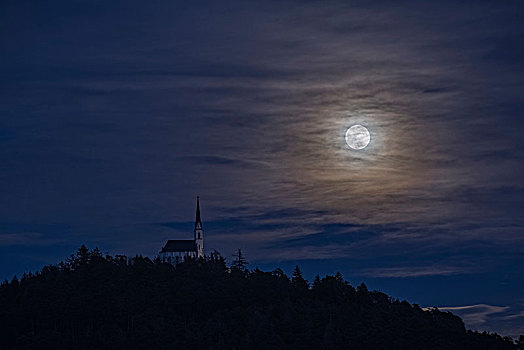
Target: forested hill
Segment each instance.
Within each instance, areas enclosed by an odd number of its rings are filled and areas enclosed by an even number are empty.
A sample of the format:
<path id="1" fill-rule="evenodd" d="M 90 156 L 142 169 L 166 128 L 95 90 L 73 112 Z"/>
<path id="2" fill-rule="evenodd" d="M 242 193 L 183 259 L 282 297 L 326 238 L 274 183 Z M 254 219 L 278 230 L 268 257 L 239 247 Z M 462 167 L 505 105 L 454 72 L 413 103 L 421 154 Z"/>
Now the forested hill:
<path id="1" fill-rule="evenodd" d="M 436 310 L 424 311 L 416 305 L 394 299 L 381 292 L 369 291 L 363 284 L 355 288 L 343 280 L 340 274 L 315 279 L 310 289 L 297 267 L 291 279 L 279 269 L 271 272 L 248 271 L 238 259 L 234 267 L 228 267 L 224 258 L 215 253 L 204 259 L 184 261 L 178 267 L 141 257 L 104 256 L 97 250 L 89 251 L 83 246 L 71 258 L 54 266 L 46 266 L 38 273 L 3 283 L 0 288 L 0 349 L 374 349 L 520 349 L 511 339 L 492 334 L 467 331 L 459 317 Z"/>

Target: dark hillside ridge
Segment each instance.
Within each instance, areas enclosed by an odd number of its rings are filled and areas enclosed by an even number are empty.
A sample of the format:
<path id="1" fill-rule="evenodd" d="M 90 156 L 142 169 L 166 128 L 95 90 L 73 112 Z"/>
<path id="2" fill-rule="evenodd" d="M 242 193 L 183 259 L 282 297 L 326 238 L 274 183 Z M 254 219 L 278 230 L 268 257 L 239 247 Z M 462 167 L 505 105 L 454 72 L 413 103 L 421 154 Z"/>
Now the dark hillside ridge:
<path id="1" fill-rule="evenodd" d="M 524 344 L 519 345 L 510 338 L 492 334 L 467 331 L 459 317 L 436 310 L 425 311 L 416 305 L 394 299 L 381 292 L 369 291 L 364 284 L 354 288 L 339 275 L 316 278 L 310 289 L 297 268 L 291 279 L 279 269 L 271 272 L 249 271 L 240 264 L 230 268 L 218 253 L 199 259 L 190 259 L 176 266 L 141 257 L 104 256 L 96 249 L 90 252 L 83 245 L 74 256 L 57 265 L 46 266 L 41 271 L 2 284 L 0 288 L 0 349 L 273 349 L 490 349 L 524 349 Z"/>

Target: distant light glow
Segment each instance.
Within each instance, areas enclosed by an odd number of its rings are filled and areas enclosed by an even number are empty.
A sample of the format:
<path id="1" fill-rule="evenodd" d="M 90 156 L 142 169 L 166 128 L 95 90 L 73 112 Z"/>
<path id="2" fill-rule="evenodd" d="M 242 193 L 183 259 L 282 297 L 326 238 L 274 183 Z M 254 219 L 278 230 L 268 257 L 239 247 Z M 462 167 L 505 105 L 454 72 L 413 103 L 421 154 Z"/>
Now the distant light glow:
<path id="1" fill-rule="evenodd" d="M 351 148 L 355 150 L 359 150 L 365 148 L 369 143 L 371 138 L 368 129 L 361 125 L 353 125 L 346 131 L 345 138 L 347 145 Z"/>

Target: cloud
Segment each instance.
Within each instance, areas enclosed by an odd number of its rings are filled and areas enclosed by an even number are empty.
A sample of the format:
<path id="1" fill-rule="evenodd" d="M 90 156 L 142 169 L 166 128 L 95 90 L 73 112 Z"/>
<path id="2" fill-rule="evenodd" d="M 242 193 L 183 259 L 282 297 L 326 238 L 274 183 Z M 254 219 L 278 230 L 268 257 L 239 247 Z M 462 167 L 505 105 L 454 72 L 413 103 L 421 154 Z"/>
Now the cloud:
<path id="1" fill-rule="evenodd" d="M 486 322 L 488 318 L 495 314 L 499 314 L 506 311 L 511 308 L 508 306 L 498 306 L 483 304 L 479 304 L 475 305 L 464 306 L 450 307 L 438 307 L 439 310 L 444 311 L 449 311 L 457 314 L 462 317 L 465 323 L 471 326 L 478 326 L 482 325 Z"/>
<path id="2" fill-rule="evenodd" d="M 508 222 L 519 214 L 510 209 L 519 205 L 518 197 L 490 189 L 491 178 L 511 189 L 521 174 L 517 167 L 513 179 L 505 169 L 518 163 L 522 153 L 515 152 L 513 132 L 501 137 L 490 116 L 480 111 L 485 107 L 497 108 L 479 89 L 493 73 L 481 58 L 486 51 L 473 44 L 489 33 L 460 23 L 484 18 L 481 5 L 476 12 L 460 5 L 449 12 L 449 3 L 430 7 L 432 12 L 444 14 L 445 25 L 427 16 L 427 6 L 389 7 L 339 4 L 281 4 L 233 4 L 221 18 L 189 8 L 183 12 L 198 19 L 198 27 L 182 17 L 179 25 L 164 13 L 179 13 L 169 6 L 158 12 L 155 22 L 143 26 L 140 21 L 133 21 L 137 34 L 130 45 L 100 45 L 99 51 L 83 53 L 65 73 L 33 77 L 29 89 L 45 90 L 43 97 L 32 102 L 37 106 L 55 98 L 79 100 L 85 111 L 74 118 L 64 118 L 74 112 L 76 104 L 63 104 L 60 111 L 53 110 L 43 124 L 45 131 L 61 125 L 50 134 L 57 144 L 66 144 L 81 159 L 97 158 L 98 162 L 90 167 L 79 166 L 99 196 L 123 178 L 122 189 L 115 195 L 123 202 L 139 203 L 143 212 L 173 205 L 160 194 L 179 191 L 212 193 L 215 207 L 226 213 L 232 206 L 256 203 L 259 207 L 297 207 L 345 216 L 346 223 L 387 224 L 400 221 L 412 224 L 454 223 L 482 215 L 486 217 L 497 216 L 497 209 L 489 207 L 490 198 L 497 197 Z M 374 134 L 373 144 L 364 152 L 347 154 L 341 134 L 348 125 L 356 121 L 368 124 Z M 67 163 L 55 149 L 39 154 L 41 161 L 33 160 L 30 167 L 39 169 L 53 163 Z M 64 66 L 53 64 L 56 51 L 42 51 L 48 69 Z M 39 175 L 55 188 L 51 174 L 60 173 L 58 166 Z M 187 50 L 180 56 L 171 42 L 207 50 Z M 81 183 L 81 174 L 70 170 L 66 177 Z M 470 60 L 480 59 L 482 65 L 473 73 Z M 257 13 L 247 24 L 239 14 Z M 500 91 L 509 89 L 502 80 L 494 80 Z M 126 205 L 113 204 L 113 210 L 130 211 Z M 219 185 L 209 185 L 209 172 Z M 139 197 L 149 194 L 153 198 L 146 202 Z M 406 20 L 405 11 L 418 14 Z M 85 119 L 88 125 L 79 126 L 77 119 Z M 42 191 L 28 182 L 31 191 Z M 472 109 L 477 113 L 474 118 L 468 118 Z M 479 133 L 486 142 L 477 142 Z M 227 43 L 215 39 L 228 37 Z M 92 28 L 95 34 L 104 28 Z M 155 44 L 146 39 L 153 35 Z M 70 186 L 80 191 L 84 186 Z M 17 181 L 11 176 L 6 183 Z"/>
<path id="3" fill-rule="evenodd" d="M 404 278 L 430 276 L 444 276 L 468 274 L 476 271 L 474 269 L 466 267 L 442 266 L 429 266 L 413 267 L 375 268 L 363 270 L 359 273 L 363 276 L 375 278 Z"/>
<path id="4" fill-rule="evenodd" d="M 247 159 L 233 158 L 224 156 L 208 155 L 188 155 L 186 156 L 179 157 L 173 161 L 179 161 L 183 163 L 183 164 L 192 163 L 207 167 L 218 165 L 230 166 L 243 167 L 250 167 L 254 168 L 263 167 L 267 167 L 271 165 L 266 162 L 254 160 Z"/>
<path id="5" fill-rule="evenodd" d="M 521 311 L 514 314 L 501 317 L 506 320 L 510 320 L 518 318 L 524 317 L 524 311 Z"/>
<path id="6" fill-rule="evenodd" d="M 65 240 L 54 237 L 45 236 L 41 233 L 35 232 L 22 232 L 18 233 L 0 233 L 0 246 L 12 246 L 19 245 L 32 246 L 51 245 L 62 242 Z"/>

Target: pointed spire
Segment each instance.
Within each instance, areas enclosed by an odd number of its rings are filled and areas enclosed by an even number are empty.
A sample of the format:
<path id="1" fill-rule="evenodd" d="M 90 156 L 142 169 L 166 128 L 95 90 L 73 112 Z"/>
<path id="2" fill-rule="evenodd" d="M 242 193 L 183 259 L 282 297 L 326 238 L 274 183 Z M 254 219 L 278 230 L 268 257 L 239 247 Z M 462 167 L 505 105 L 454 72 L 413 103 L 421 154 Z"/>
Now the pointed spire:
<path id="1" fill-rule="evenodd" d="M 197 201 L 196 214 L 195 227 L 195 231 L 197 228 L 200 229 L 202 228 L 202 223 L 200 214 L 199 201 L 199 196 L 197 196 Z"/>

